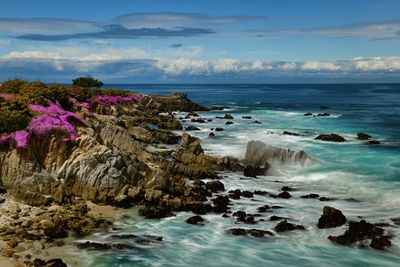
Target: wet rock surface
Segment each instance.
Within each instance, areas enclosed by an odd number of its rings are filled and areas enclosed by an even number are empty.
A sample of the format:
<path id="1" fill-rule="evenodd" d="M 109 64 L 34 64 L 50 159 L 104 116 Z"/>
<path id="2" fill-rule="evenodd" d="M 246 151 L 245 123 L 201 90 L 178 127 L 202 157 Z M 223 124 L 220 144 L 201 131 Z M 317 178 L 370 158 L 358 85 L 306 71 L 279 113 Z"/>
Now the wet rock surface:
<path id="1" fill-rule="evenodd" d="M 318 228 L 330 228 L 337 227 L 343 225 L 347 222 L 346 218 L 340 210 L 334 208 L 329 206 L 325 206 L 323 209 L 323 214 L 319 219 L 318 224 Z"/>
<path id="2" fill-rule="evenodd" d="M 332 142 L 346 142 L 347 140 L 341 136 L 337 134 L 320 134 L 314 139 L 317 140 Z"/>
<path id="3" fill-rule="evenodd" d="M 287 220 L 283 220 L 274 227 L 276 228 L 274 228 L 276 232 L 284 232 L 296 230 L 305 230 L 305 227 L 301 225 L 298 225 L 287 222 Z"/>

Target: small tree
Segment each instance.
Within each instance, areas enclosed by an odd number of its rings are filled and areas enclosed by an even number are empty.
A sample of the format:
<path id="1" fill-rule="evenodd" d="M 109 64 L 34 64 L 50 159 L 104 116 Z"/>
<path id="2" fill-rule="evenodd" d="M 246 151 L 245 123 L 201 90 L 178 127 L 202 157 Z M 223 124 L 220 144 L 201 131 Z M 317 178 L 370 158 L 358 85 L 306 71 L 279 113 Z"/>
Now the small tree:
<path id="1" fill-rule="evenodd" d="M 99 88 L 103 86 L 104 85 L 103 82 L 100 81 L 90 76 L 86 76 L 84 77 L 79 77 L 75 79 L 72 80 L 72 85 L 81 87 L 90 88 Z"/>

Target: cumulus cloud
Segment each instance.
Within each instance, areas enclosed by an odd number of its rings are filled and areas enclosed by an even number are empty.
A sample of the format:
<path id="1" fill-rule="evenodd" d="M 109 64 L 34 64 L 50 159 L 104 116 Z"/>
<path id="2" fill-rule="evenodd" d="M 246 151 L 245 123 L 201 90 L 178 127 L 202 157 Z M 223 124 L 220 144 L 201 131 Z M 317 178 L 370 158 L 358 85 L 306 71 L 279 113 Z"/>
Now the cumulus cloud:
<path id="1" fill-rule="evenodd" d="M 311 75 L 316 77 L 325 75 L 332 76 L 342 75 L 349 76 L 391 74 L 400 75 L 400 57 L 356 58 L 352 60 L 292 62 L 282 61 L 264 61 L 260 60 L 250 61 L 242 61 L 234 59 L 200 60 L 188 58 L 150 58 L 146 52 L 132 47 L 131 56 L 127 57 L 127 51 L 121 51 L 113 53 L 94 53 L 84 56 L 80 55 L 72 56 L 71 51 L 67 53 L 47 51 L 32 51 L 12 52 L 0 58 L 0 72 L 5 79 L 12 73 L 23 73 L 32 77 L 46 79 L 50 74 L 58 78 L 69 75 L 70 77 L 87 73 L 91 73 L 97 76 L 105 78 L 127 78 L 136 79 L 146 77 L 155 77 L 159 80 L 172 78 L 179 79 L 183 77 L 204 77 L 230 77 L 234 79 L 238 77 L 249 80 L 255 77 L 279 76 L 284 77 Z"/>
<path id="2" fill-rule="evenodd" d="M 299 35 L 310 36 L 316 35 L 319 36 L 346 37 L 363 37 L 375 39 L 396 39 L 400 37 L 400 20 L 391 20 L 387 21 L 369 22 L 352 24 L 335 27 L 313 28 L 297 28 L 279 29 L 255 30 L 249 31 L 260 37 L 283 36 Z"/>

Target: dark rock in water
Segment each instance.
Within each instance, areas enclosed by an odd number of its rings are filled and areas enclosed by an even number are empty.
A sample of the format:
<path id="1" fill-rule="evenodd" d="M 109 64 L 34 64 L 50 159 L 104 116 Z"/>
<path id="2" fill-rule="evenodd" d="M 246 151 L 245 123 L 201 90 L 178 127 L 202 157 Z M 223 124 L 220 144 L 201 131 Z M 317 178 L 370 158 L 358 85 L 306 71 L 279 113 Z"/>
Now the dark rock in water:
<path id="1" fill-rule="evenodd" d="M 193 119 L 195 118 L 191 119 L 191 122 L 202 123 L 206 123 L 206 121 L 202 118 Z"/>
<path id="2" fill-rule="evenodd" d="M 392 218 L 389 220 L 393 221 L 395 225 L 400 225 L 400 217 L 396 218 Z"/>
<path id="3" fill-rule="evenodd" d="M 337 134 L 319 134 L 315 139 L 315 140 L 319 140 L 333 142 L 346 142 L 346 139 L 341 136 Z"/>
<path id="4" fill-rule="evenodd" d="M 259 190 L 255 190 L 253 193 L 253 194 L 258 195 L 265 196 L 270 194 L 266 191 Z"/>
<path id="5" fill-rule="evenodd" d="M 246 164 L 243 171 L 243 175 L 247 177 L 251 177 L 256 178 L 258 174 L 259 175 L 264 175 L 266 172 L 268 168 L 268 167 L 263 166 L 259 166 L 252 164 Z"/>
<path id="6" fill-rule="evenodd" d="M 349 222 L 349 226 L 345 233 L 341 235 L 337 236 L 329 236 L 328 239 L 338 244 L 343 245 L 351 245 L 359 241 L 362 241 L 366 239 L 378 239 L 371 243 L 371 247 L 375 247 L 379 249 L 379 247 L 383 248 L 385 245 L 389 246 L 390 242 L 384 238 L 380 239 L 385 231 L 381 228 L 377 227 L 374 225 L 365 221 L 364 219 L 359 222 Z"/>
<path id="7" fill-rule="evenodd" d="M 320 196 L 319 201 L 330 201 L 334 200 L 334 199 L 326 197 L 321 197 Z"/>
<path id="8" fill-rule="evenodd" d="M 376 238 L 372 239 L 371 244 L 370 242 L 370 247 L 374 249 L 381 250 L 382 250 L 387 247 L 391 246 L 391 242 L 388 236 L 383 236 Z"/>
<path id="9" fill-rule="evenodd" d="M 212 207 L 211 204 L 207 203 L 195 203 L 190 205 L 190 211 L 191 211 L 196 214 L 202 215 L 208 213 L 212 211 Z"/>
<path id="10" fill-rule="evenodd" d="M 250 116 L 242 116 L 243 119 L 252 119 L 252 117 Z"/>
<path id="11" fill-rule="evenodd" d="M 252 236 L 257 238 L 261 238 L 265 236 L 265 235 L 272 236 L 273 236 L 273 233 L 269 231 L 265 230 L 255 229 L 252 229 L 248 230 L 248 233 Z"/>
<path id="12" fill-rule="evenodd" d="M 204 220 L 201 216 L 197 215 L 195 216 L 193 216 L 187 219 L 186 222 L 189 224 L 197 225 L 202 222 L 204 222 Z"/>
<path id="13" fill-rule="evenodd" d="M 59 258 L 55 259 L 51 259 L 46 262 L 45 260 L 40 259 L 36 258 L 33 262 L 34 263 L 30 262 L 30 264 L 24 264 L 27 266 L 44 267 L 67 267 L 67 264 L 66 264 L 60 259 Z M 31 264 L 33 265 L 30 265 Z"/>
<path id="14" fill-rule="evenodd" d="M 316 115 L 319 117 L 327 117 L 331 115 L 328 113 L 320 113 Z"/>
<path id="15" fill-rule="evenodd" d="M 234 119 L 232 115 L 227 113 L 227 114 L 224 115 L 224 119 L 231 119 L 229 120 Z"/>
<path id="16" fill-rule="evenodd" d="M 261 124 L 261 122 L 257 120 L 255 121 L 254 121 L 251 123 L 257 124 Z"/>
<path id="17" fill-rule="evenodd" d="M 184 129 L 187 131 L 196 131 L 201 130 L 195 126 L 191 125 L 188 126 Z"/>
<path id="18" fill-rule="evenodd" d="M 274 227 L 275 231 L 279 232 L 283 232 L 295 230 L 305 230 L 305 227 L 301 225 L 297 225 L 293 224 L 287 222 L 287 220 L 283 220 Z"/>
<path id="19" fill-rule="evenodd" d="M 217 213 L 226 213 L 228 210 L 228 206 L 230 202 L 230 201 L 228 196 L 222 196 L 218 195 L 213 201 L 214 207 L 213 206 L 213 211 Z"/>
<path id="20" fill-rule="evenodd" d="M 314 199 L 319 198 L 319 194 L 312 193 L 310 194 L 301 196 L 301 198 L 310 199 Z"/>
<path id="21" fill-rule="evenodd" d="M 281 198 L 288 199 L 292 197 L 290 193 L 286 191 L 284 191 L 280 193 L 276 196 L 279 198 Z"/>
<path id="22" fill-rule="evenodd" d="M 217 110 L 222 111 L 224 109 L 228 109 L 229 107 L 215 106 L 214 106 L 209 109 L 211 110 Z"/>
<path id="23" fill-rule="evenodd" d="M 229 121 L 228 121 L 224 124 L 226 125 L 230 125 L 235 124 L 233 122 Z"/>
<path id="24" fill-rule="evenodd" d="M 83 249 L 95 250 L 99 251 L 116 250 L 126 250 L 135 249 L 135 247 L 131 245 L 122 243 L 103 243 L 97 242 L 87 241 L 85 242 L 77 242 L 76 245 L 78 248 Z"/>
<path id="25" fill-rule="evenodd" d="M 281 134 L 285 135 L 296 136 L 303 136 L 300 134 L 291 132 L 285 131 Z"/>
<path id="26" fill-rule="evenodd" d="M 291 187 L 287 186 L 283 186 L 281 189 L 281 191 L 292 191 L 295 190 Z"/>
<path id="27" fill-rule="evenodd" d="M 231 217 L 227 214 L 225 213 L 221 216 L 225 218 Z"/>
<path id="28" fill-rule="evenodd" d="M 286 220 L 288 218 L 272 215 L 274 216 L 271 216 L 269 220 L 272 221 L 282 220 Z"/>
<path id="29" fill-rule="evenodd" d="M 144 217 L 150 219 L 156 219 L 168 217 L 173 216 L 173 214 L 170 210 L 170 209 L 163 207 L 157 207 L 147 206 L 139 210 L 139 214 Z"/>
<path id="30" fill-rule="evenodd" d="M 347 221 L 346 217 L 345 217 L 341 211 L 332 207 L 326 206 L 323 209 L 323 214 L 319 219 L 318 224 L 318 228 L 332 228 L 340 226 L 346 223 Z"/>
<path id="31" fill-rule="evenodd" d="M 232 199 L 240 199 L 241 194 L 241 190 L 237 189 L 235 190 L 233 190 L 229 191 L 229 197 Z"/>
<path id="32" fill-rule="evenodd" d="M 245 229 L 239 228 L 233 228 L 228 231 L 233 235 L 238 236 L 245 236 L 247 235 L 247 231 Z"/>
<path id="33" fill-rule="evenodd" d="M 217 127 L 216 129 L 215 127 L 215 130 L 216 132 L 223 131 L 225 130 L 222 128 Z"/>
<path id="34" fill-rule="evenodd" d="M 160 242 L 163 240 L 163 237 L 159 236 L 145 235 L 125 234 L 121 234 L 119 235 L 113 235 L 110 237 L 117 239 L 132 240 L 136 242 L 136 243 L 143 244 L 151 243 Z"/>
<path id="35" fill-rule="evenodd" d="M 255 220 L 254 216 L 249 214 L 245 214 L 247 213 L 243 211 L 238 211 L 234 213 L 233 212 L 232 216 L 237 217 L 237 221 L 240 222 L 242 222 L 248 224 L 256 224 L 257 222 Z"/>
<path id="36" fill-rule="evenodd" d="M 196 112 L 192 111 L 188 113 L 188 116 L 196 117 L 200 117 L 199 116 Z"/>
<path id="37" fill-rule="evenodd" d="M 253 197 L 253 193 L 249 191 L 246 190 L 241 192 L 241 196 L 248 198 L 252 198 Z"/>
<path id="38" fill-rule="evenodd" d="M 365 143 L 367 145 L 377 145 L 381 143 L 380 141 L 375 140 L 371 140 Z"/>
<path id="39" fill-rule="evenodd" d="M 310 113 L 305 113 L 304 116 L 312 116 L 314 114 Z"/>
<path id="40" fill-rule="evenodd" d="M 364 133 L 358 133 L 357 135 L 357 139 L 360 140 L 367 140 L 371 138 L 372 137 L 368 134 Z"/>
<path id="41" fill-rule="evenodd" d="M 205 185 L 207 190 L 209 190 L 214 193 L 221 191 L 225 191 L 224 184 L 218 180 L 214 180 L 216 181 L 211 181 L 206 183 L 206 185 Z"/>
<path id="42" fill-rule="evenodd" d="M 258 208 L 258 212 L 266 212 L 270 210 L 268 209 L 272 208 L 268 205 L 264 205 Z"/>
<path id="43" fill-rule="evenodd" d="M 247 215 L 246 212 L 242 211 L 237 211 L 233 213 L 232 216 L 237 217 L 245 217 Z"/>
<path id="44" fill-rule="evenodd" d="M 215 137 L 215 134 L 212 132 L 210 132 L 209 135 L 209 137 Z"/>

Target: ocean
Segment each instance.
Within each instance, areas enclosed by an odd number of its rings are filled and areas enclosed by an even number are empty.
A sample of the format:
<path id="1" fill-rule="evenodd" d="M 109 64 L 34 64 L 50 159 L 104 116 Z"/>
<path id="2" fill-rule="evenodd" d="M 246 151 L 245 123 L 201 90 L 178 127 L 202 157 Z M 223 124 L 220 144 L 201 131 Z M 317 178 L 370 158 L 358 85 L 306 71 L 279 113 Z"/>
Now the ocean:
<path id="1" fill-rule="evenodd" d="M 185 93 L 195 102 L 208 106 L 226 106 L 224 111 L 199 112 L 200 116 L 214 120 L 206 124 L 194 124 L 202 130 L 190 132 L 200 138 L 206 153 L 221 156 L 228 155 L 240 158 L 244 157 L 247 141 L 260 140 L 271 145 L 294 150 L 304 150 L 319 163 L 310 167 L 294 166 L 276 166 L 273 175 L 246 178 L 240 173 L 221 173 L 226 189 L 259 190 L 278 192 L 283 185 L 294 187 L 291 199 L 275 199 L 265 196 L 257 197 L 255 201 L 243 198 L 234 202 L 232 210 L 242 210 L 248 213 L 257 213 L 257 207 L 267 204 L 285 207 L 263 215 L 264 221 L 250 227 L 271 230 L 279 222 L 267 220 L 272 215 L 289 218 L 291 222 L 304 225 L 307 230 L 283 233 L 261 240 L 249 237 L 239 237 L 228 234 L 227 230 L 233 227 L 249 227 L 235 223 L 234 219 L 212 214 L 203 216 L 207 222 L 204 226 L 189 225 L 184 221 L 193 214 L 184 211 L 173 217 L 160 220 L 148 220 L 136 216 L 120 218 L 116 224 L 118 233 L 129 233 L 159 235 L 164 237 L 164 241 L 158 244 L 143 246 L 128 252 L 88 252 L 70 248 L 65 250 L 77 265 L 92 266 L 270 266 L 400 266 L 400 226 L 395 226 L 391 218 L 400 218 L 400 84 L 287 84 L 273 85 L 259 84 L 189 85 L 185 84 L 151 85 L 120 84 L 107 86 L 151 94 Z M 386 222 L 394 226 L 385 228 L 392 237 L 392 246 L 386 251 L 377 251 L 367 248 L 348 247 L 335 245 L 326 238 L 330 235 L 338 235 L 347 230 L 346 226 L 330 229 L 318 229 L 316 225 L 325 205 L 332 206 L 341 210 L 348 220 L 358 221 L 362 218 L 370 222 Z M 343 143 L 335 143 L 313 140 L 320 133 L 337 133 L 348 140 Z M 381 145 L 366 145 L 355 136 L 361 132 L 370 134 L 374 140 L 380 140 Z M 224 125 L 225 121 L 214 118 L 229 112 L 234 118 L 232 125 Z M 304 199 L 299 196 L 315 193 L 333 200 Z M 94 234 L 89 239 L 96 240 L 109 240 L 111 234 Z M 217 133 L 212 139 L 208 135 L 214 127 L 223 127 L 225 131 Z M 330 113 L 329 117 L 303 116 L 307 113 Z M 282 135 L 283 131 L 296 132 L 301 136 Z M 254 120 L 244 120 L 241 116 L 251 116 Z M 250 123 L 257 119 L 261 124 Z"/>

